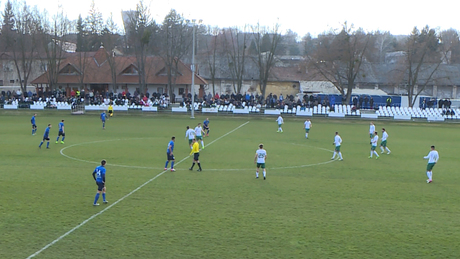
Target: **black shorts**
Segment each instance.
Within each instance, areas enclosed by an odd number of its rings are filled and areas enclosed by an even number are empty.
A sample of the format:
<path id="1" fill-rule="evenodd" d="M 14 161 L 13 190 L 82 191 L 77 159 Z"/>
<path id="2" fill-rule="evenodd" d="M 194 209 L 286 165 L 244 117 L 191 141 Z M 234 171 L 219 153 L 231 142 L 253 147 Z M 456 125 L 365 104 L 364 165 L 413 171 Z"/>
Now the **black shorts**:
<path id="1" fill-rule="evenodd" d="M 32 124 L 32 129 L 37 129 L 37 128 L 36 124 Z"/>
<path id="2" fill-rule="evenodd" d="M 194 153 L 194 161 L 198 161 L 199 159 L 199 153 Z"/>
<path id="3" fill-rule="evenodd" d="M 111 114 L 114 112 L 111 110 L 109 110 L 108 113 Z"/>
<path id="4" fill-rule="evenodd" d="M 96 183 L 98 187 L 98 191 L 102 191 L 105 186 L 105 184 L 101 182 L 96 182 Z"/>
<path id="5" fill-rule="evenodd" d="M 205 130 L 209 130 L 209 127 L 207 126 L 203 126 L 204 131 Z"/>
<path id="6" fill-rule="evenodd" d="M 173 155 L 169 153 L 167 153 L 167 159 L 168 161 L 175 160 L 174 155 Z"/>
<path id="7" fill-rule="evenodd" d="M 65 133 L 61 131 L 59 131 L 58 136 L 64 136 L 65 138 Z"/>
<path id="8" fill-rule="evenodd" d="M 43 141 L 46 141 L 44 140 L 48 141 L 51 139 L 48 137 L 43 137 Z"/>

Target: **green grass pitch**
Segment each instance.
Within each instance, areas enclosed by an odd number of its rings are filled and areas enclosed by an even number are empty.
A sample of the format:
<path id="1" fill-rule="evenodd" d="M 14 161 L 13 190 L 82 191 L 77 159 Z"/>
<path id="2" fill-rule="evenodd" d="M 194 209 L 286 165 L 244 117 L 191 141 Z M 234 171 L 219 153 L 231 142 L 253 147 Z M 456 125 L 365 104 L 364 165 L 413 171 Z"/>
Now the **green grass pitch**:
<path id="1" fill-rule="evenodd" d="M 313 118 L 309 139 L 304 139 L 303 118 L 285 116 L 284 133 L 277 133 L 276 117 L 253 116 L 210 116 L 211 136 L 204 139 L 206 147 L 199 153 L 203 172 L 188 171 L 192 162 L 188 142 L 185 138 L 185 128 L 203 121 L 206 115 L 198 114 L 194 120 L 187 116 L 166 114 L 144 115 L 137 113 L 126 115 L 117 114 L 107 122 L 104 131 L 97 113 L 73 117 L 65 112 L 37 112 L 38 135 L 31 136 L 30 118 L 33 112 L 5 112 L 0 113 L 0 137 L 2 145 L 0 152 L 0 258 L 26 258 L 37 253 L 35 258 L 458 258 L 460 251 L 460 180 L 458 156 L 459 126 L 454 124 L 436 124 L 407 122 L 375 121 L 379 134 L 384 126 L 389 134 L 388 144 L 392 154 L 381 154 L 380 159 L 368 159 L 370 148 L 368 130 L 370 121 Z M 91 206 L 97 189 L 91 174 L 102 158 L 107 160 L 107 205 Z M 267 154 L 267 180 L 255 179 L 254 155 L 259 143 L 264 143 Z M 431 145 L 435 145 L 440 155 L 439 163 L 433 168 L 433 184 L 426 184 L 426 161 L 422 157 L 428 154 Z M 174 134 L 175 141 L 176 172 L 163 173 L 167 144 Z M 331 161 L 334 132 L 339 132 L 343 140 L 342 150 L 344 161 Z M 45 126 L 52 122 L 50 149 L 38 148 Z M 55 144 L 58 122 L 65 118 L 66 144 Z"/>

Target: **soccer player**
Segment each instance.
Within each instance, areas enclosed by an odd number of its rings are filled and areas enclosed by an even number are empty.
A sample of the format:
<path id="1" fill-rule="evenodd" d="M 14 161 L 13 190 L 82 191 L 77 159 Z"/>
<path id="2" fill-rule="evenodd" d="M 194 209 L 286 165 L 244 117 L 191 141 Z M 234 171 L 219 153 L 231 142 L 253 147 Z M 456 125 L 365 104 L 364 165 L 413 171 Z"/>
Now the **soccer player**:
<path id="1" fill-rule="evenodd" d="M 168 164 L 171 160 L 171 172 L 173 172 L 175 171 L 174 166 L 175 158 L 173 154 L 174 145 L 175 139 L 175 137 L 173 136 L 168 144 L 167 153 L 167 162 L 166 160 L 164 171 L 168 170 Z"/>
<path id="2" fill-rule="evenodd" d="M 210 132 L 209 125 L 209 118 L 206 118 L 203 123 L 203 128 L 205 132 L 206 130 L 206 137 L 210 136 L 209 135 L 209 130 Z"/>
<path id="3" fill-rule="evenodd" d="M 385 129 L 386 128 L 382 128 L 382 135 L 380 147 L 382 155 L 384 152 L 384 148 L 387 152 L 387 154 L 390 154 L 391 152 L 387 146 L 387 139 L 389 135 L 388 134 Z"/>
<path id="4" fill-rule="evenodd" d="M 331 160 L 335 160 L 334 159 L 337 153 L 340 160 L 341 161 L 343 161 L 343 158 L 340 149 L 342 141 L 342 140 L 338 132 L 336 132 L 335 135 L 333 145 L 335 145 L 335 150 L 331 159 Z"/>
<path id="5" fill-rule="evenodd" d="M 432 182 L 432 170 L 439 158 L 439 154 L 438 153 L 435 149 L 435 146 L 431 146 L 431 150 L 428 155 L 424 157 L 424 159 L 428 159 L 428 163 L 426 168 L 428 180 L 425 182 L 430 183 Z"/>
<path id="6" fill-rule="evenodd" d="M 50 137 L 49 139 L 50 128 L 53 126 L 50 124 L 48 124 L 47 128 L 46 128 L 44 133 L 43 138 L 39 146 L 40 149 L 45 140 L 47 141 L 47 149 L 49 149 L 49 143 Z"/>
<path id="7" fill-rule="evenodd" d="M 196 139 L 193 139 L 193 146 L 192 150 L 190 154 L 191 155 L 193 154 L 194 156 L 192 165 L 189 169 L 189 170 L 193 170 L 193 168 L 195 165 L 196 162 L 200 168 L 196 171 L 202 171 L 201 165 L 199 159 L 199 145 Z"/>
<path id="8" fill-rule="evenodd" d="M 378 140 L 379 136 L 378 138 L 378 133 L 376 132 L 374 132 L 374 136 L 371 139 L 371 145 L 370 156 L 367 158 L 372 158 L 374 153 L 376 155 L 376 159 L 380 158 L 379 157 L 379 156 L 376 150 L 375 150 L 377 146 Z"/>
<path id="9" fill-rule="evenodd" d="M 375 126 L 373 122 L 371 120 L 369 129 L 369 133 L 371 140 L 373 137 L 373 135 L 375 131 Z"/>
<path id="10" fill-rule="evenodd" d="M 282 118 L 280 114 L 279 116 L 276 120 L 276 121 L 278 124 L 278 131 L 276 132 L 280 132 L 282 133 L 283 131 L 281 126 L 284 122 L 283 118 Z"/>
<path id="11" fill-rule="evenodd" d="M 102 122 L 103 129 L 105 129 L 106 115 L 105 111 L 103 111 L 100 116 L 100 118 Z"/>
<path id="12" fill-rule="evenodd" d="M 96 167 L 92 174 L 93 177 L 96 182 L 97 186 L 98 186 L 97 191 L 93 205 L 94 206 L 99 206 L 99 202 L 98 204 L 97 202 L 101 193 L 102 192 L 103 203 L 106 204 L 109 202 L 106 199 L 106 188 L 105 184 L 106 178 L 105 179 L 106 171 L 105 167 L 106 163 L 106 160 L 101 160 L 101 165 Z"/>
<path id="13" fill-rule="evenodd" d="M 32 135 L 36 135 L 35 134 L 37 130 L 36 119 L 37 114 L 36 113 L 32 116 L 31 120 L 32 128 Z"/>
<path id="14" fill-rule="evenodd" d="M 256 152 L 254 159 L 254 163 L 258 164 L 257 165 L 256 174 L 256 179 L 260 178 L 259 177 L 259 168 L 262 168 L 263 170 L 263 176 L 265 181 L 266 179 L 266 174 L 265 163 L 267 155 L 267 153 L 265 149 L 263 149 L 263 144 L 259 144 L 259 148 Z"/>
<path id="15" fill-rule="evenodd" d="M 110 117 L 114 116 L 113 115 L 113 106 L 111 102 L 108 107 L 109 118 Z"/>
<path id="16" fill-rule="evenodd" d="M 58 124 L 59 130 L 58 135 L 56 140 L 56 144 L 58 144 L 59 139 L 60 135 L 61 137 L 62 135 L 61 144 L 64 144 L 65 135 L 64 126 L 64 120 L 63 120 Z"/>
<path id="17" fill-rule="evenodd" d="M 308 138 L 309 131 L 312 125 L 311 121 L 308 119 L 304 122 L 305 132 L 306 130 L 305 138 L 309 139 Z"/>
<path id="18" fill-rule="evenodd" d="M 195 131 L 188 126 L 186 127 L 187 129 L 185 134 L 185 138 L 187 138 L 188 136 L 188 138 L 190 149 L 192 149 L 193 139 L 195 139 Z"/>
<path id="19" fill-rule="evenodd" d="M 202 137 L 202 133 L 205 133 L 202 128 L 201 125 L 201 123 L 198 123 L 197 127 L 195 127 L 195 137 L 197 141 L 201 140 L 202 148 L 202 149 L 206 148 L 204 146 L 203 138 Z"/>

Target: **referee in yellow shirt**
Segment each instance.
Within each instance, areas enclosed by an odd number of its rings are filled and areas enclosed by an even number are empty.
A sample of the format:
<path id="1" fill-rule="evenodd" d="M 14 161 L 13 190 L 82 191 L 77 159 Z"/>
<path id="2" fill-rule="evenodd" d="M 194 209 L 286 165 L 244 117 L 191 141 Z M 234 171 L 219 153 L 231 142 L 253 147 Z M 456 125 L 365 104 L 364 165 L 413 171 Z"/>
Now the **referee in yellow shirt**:
<path id="1" fill-rule="evenodd" d="M 199 145 L 195 138 L 193 141 L 192 150 L 190 154 L 190 155 L 194 154 L 193 163 L 189 170 L 193 170 L 193 168 L 195 165 L 195 163 L 197 163 L 199 168 L 197 171 L 202 171 L 202 170 L 199 159 Z"/>

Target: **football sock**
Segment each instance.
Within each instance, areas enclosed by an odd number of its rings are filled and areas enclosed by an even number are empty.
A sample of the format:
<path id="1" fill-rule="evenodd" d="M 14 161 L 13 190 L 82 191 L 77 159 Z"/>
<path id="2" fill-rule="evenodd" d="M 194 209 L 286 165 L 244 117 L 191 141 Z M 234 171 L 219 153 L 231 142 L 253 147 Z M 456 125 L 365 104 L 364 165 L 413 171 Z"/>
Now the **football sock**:
<path id="1" fill-rule="evenodd" d="M 59 135 L 56 140 L 56 143 L 59 139 Z"/>
<path id="2" fill-rule="evenodd" d="M 308 133 L 306 133 L 306 138 L 308 138 Z"/>
<path id="3" fill-rule="evenodd" d="M 201 143 L 203 148 L 204 148 L 204 143 L 202 139 Z"/>
<path id="4" fill-rule="evenodd" d="M 102 193 L 103 201 L 106 201 L 106 193 Z"/>
<path id="5" fill-rule="evenodd" d="M 387 146 L 386 149 L 389 154 L 391 152 Z"/>
<path id="6" fill-rule="evenodd" d="M 375 151 L 373 151 L 376 156 L 378 157 L 379 156 L 377 152 L 378 151 L 373 150 Z"/>
<path id="7" fill-rule="evenodd" d="M 382 146 L 380 147 L 382 154 L 384 152 L 384 148 Z"/>
<path id="8" fill-rule="evenodd" d="M 42 146 L 43 142 L 44 141 L 42 141 L 39 146 L 40 148 Z"/>
<path id="9" fill-rule="evenodd" d="M 266 176 L 266 172 L 264 168 L 263 175 L 265 179 Z"/>
<path id="10" fill-rule="evenodd" d="M 49 148 L 49 140 L 47 143 L 47 148 Z"/>
<path id="11" fill-rule="evenodd" d="M 166 161 L 165 166 L 165 168 L 167 168 L 169 161 Z"/>
<path id="12" fill-rule="evenodd" d="M 191 168 L 192 170 L 195 164 L 195 162 L 193 162 Z"/>
<path id="13" fill-rule="evenodd" d="M 432 180 L 432 172 L 429 172 L 429 178 L 431 182 Z"/>
<path id="14" fill-rule="evenodd" d="M 341 152 L 338 153 L 341 160 L 342 158 L 343 160 Z"/>
<path id="15" fill-rule="evenodd" d="M 200 170 L 201 170 L 201 166 L 199 162 L 197 163 L 198 165 Z"/>
<path id="16" fill-rule="evenodd" d="M 256 171 L 256 176 L 258 179 L 259 175 L 259 172 Z"/>
<path id="17" fill-rule="evenodd" d="M 97 193 L 96 193 L 95 197 L 94 204 L 96 204 L 99 198 L 100 194 L 99 192 Z"/>
<path id="18" fill-rule="evenodd" d="M 334 159 L 337 153 L 337 152 L 334 151 L 332 159 Z"/>
<path id="19" fill-rule="evenodd" d="M 105 122 L 103 122 L 103 129 L 105 126 Z"/>
<path id="20" fill-rule="evenodd" d="M 171 169 L 175 168 L 174 167 L 174 161 L 172 161 L 171 164 Z"/>
<path id="21" fill-rule="evenodd" d="M 61 141 L 64 141 L 65 137 L 66 136 L 63 136 Z"/>
<path id="22" fill-rule="evenodd" d="M 373 151 L 370 151 L 370 157 L 374 156 L 373 155 Z"/>
<path id="23" fill-rule="evenodd" d="M 34 130 L 32 130 L 32 134 L 34 134 Z"/>
<path id="24" fill-rule="evenodd" d="M 430 174 L 427 170 L 426 175 L 427 173 L 427 178 L 430 179 Z"/>

